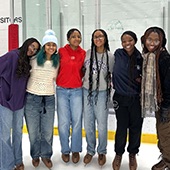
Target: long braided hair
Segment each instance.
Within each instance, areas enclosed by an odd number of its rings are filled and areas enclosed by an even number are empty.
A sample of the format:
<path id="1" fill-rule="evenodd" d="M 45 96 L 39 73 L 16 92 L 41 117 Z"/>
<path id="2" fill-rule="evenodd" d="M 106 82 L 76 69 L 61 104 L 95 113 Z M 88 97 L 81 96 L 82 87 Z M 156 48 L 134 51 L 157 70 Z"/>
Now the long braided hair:
<path id="1" fill-rule="evenodd" d="M 99 63 L 97 57 L 97 48 L 95 44 L 94 43 L 94 35 L 96 31 L 101 31 L 104 36 L 105 41 L 104 46 L 103 56 L 105 52 L 106 54 L 106 59 L 107 69 L 107 73 L 105 78 L 107 85 L 106 89 L 107 93 L 106 100 L 106 108 L 110 97 L 111 85 L 111 73 L 109 71 L 109 60 L 108 51 L 110 51 L 110 49 L 108 41 L 108 37 L 106 33 L 103 29 L 97 29 L 92 33 L 91 44 L 91 51 L 90 58 L 89 75 L 89 88 L 88 93 L 89 91 L 88 98 L 90 105 L 92 102 L 93 83 L 93 65 L 94 61 L 96 62 L 97 72 L 96 87 L 95 92 L 96 90 L 95 100 L 95 104 L 97 104 L 99 90 L 100 72 L 101 68 L 99 68 Z"/>
<path id="2" fill-rule="evenodd" d="M 160 43 L 159 44 L 155 50 L 154 51 L 154 52 L 156 56 L 156 73 L 157 89 L 157 98 L 158 106 L 159 106 L 162 100 L 162 94 L 161 85 L 159 71 L 159 63 L 158 63 L 161 50 L 163 49 L 161 48 L 165 48 L 166 40 L 164 31 L 161 28 L 157 27 L 151 27 L 147 29 L 144 34 L 141 38 L 141 42 L 143 46 L 143 53 L 149 53 L 149 52 L 145 44 L 146 44 L 146 41 L 149 35 L 153 32 L 158 34 Z"/>
<path id="3" fill-rule="evenodd" d="M 41 46 L 38 40 L 34 38 L 28 38 L 22 45 L 22 46 L 18 48 L 19 50 L 19 54 L 18 63 L 16 71 L 16 73 L 19 78 L 23 76 L 27 77 L 28 76 L 30 75 L 30 68 L 31 70 L 30 62 L 30 58 L 30 57 L 32 57 L 27 55 L 28 49 L 28 48 L 33 42 L 37 42 L 39 45 L 39 46 L 35 54 L 33 55 L 36 55 L 39 51 L 41 47 Z"/>

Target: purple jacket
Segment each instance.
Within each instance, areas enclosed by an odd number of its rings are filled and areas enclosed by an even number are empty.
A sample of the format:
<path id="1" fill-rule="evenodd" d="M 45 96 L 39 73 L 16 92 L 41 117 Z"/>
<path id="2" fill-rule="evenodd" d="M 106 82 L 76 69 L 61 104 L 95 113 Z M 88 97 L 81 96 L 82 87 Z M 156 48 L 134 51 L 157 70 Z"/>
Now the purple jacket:
<path id="1" fill-rule="evenodd" d="M 19 50 L 17 49 L 9 52 L 0 57 L 0 104 L 5 107 L 9 108 L 10 110 L 15 111 L 21 109 L 25 104 L 26 88 L 28 77 L 27 78 L 25 77 L 18 78 L 16 74 L 16 71 L 19 54 Z"/>

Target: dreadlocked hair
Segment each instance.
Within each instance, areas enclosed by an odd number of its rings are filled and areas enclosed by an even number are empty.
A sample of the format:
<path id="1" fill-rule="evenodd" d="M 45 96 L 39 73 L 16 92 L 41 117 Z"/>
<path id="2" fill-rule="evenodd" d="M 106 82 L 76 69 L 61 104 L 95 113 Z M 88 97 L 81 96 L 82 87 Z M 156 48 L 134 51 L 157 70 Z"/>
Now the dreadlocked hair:
<path id="1" fill-rule="evenodd" d="M 163 36 L 164 36 L 161 30 L 162 29 L 160 29 L 157 27 L 151 27 L 147 29 L 144 34 L 141 38 L 141 40 L 143 47 L 143 53 L 149 53 L 149 52 L 145 44 L 146 44 L 146 40 L 150 34 L 151 33 L 153 32 L 158 34 L 160 43 L 159 44 L 155 50 L 154 53 L 156 56 L 156 73 L 157 89 L 157 98 L 158 106 L 160 106 L 160 104 L 162 101 L 162 92 L 160 79 L 159 70 L 159 59 L 160 53 L 163 47 L 164 42 L 163 41 Z"/>
<path id="2" fill-rule="evenodd" d="M 27 55 L 28 49 L 28 48 L 33 42 L 37 42 L 39 45 L 38 50 L 37 48 L 37 52 L 39 51 L 41 46 L 39 42 L 34 38 L 30 38 L 26 40 L 21 47 L 17 48 L 19 49 L 19 54 L 18 63 L 16 71 L 17 78 L 18 76 L 19 78 L 23 76 L 26 77 L 28 77 L 30 74 L 30 68 L 31 70 L 30 61 L 30 57 L 32 57 Z M 35 53 L 34 55 L 36 55 Z"/>
<path id="3" fill-rule="evenodd" d="M 97 104 L 99 89 L 100 76 L 100 72 L 101 68 L 99 68 L 99 65 L 97 55 L 97 48 L 94 43 L 93 36 L 94 38 L 94 33 L 97 31 L 101 31 L 103 34 L 105 38 L 104 49 L 103 54 L 103 56 L 105 52 L 106 53 L 106 57 L 107 71 L 105 79 L 106 81 L 107 86 L 106 89 L 107 93 L 106 100 L 106 106 L 107 108 L 107 104 L 110 98 L 111 86 L 111 74 L 109 70 L 109 60 L 108 51 L 110 51 L 109 42 L 108 44 L 108 39 L 107 35 L 105 31 L 101 29 L 97 29 L 92 33 L 91 44 L 91 51 L 90 58 L 89 75 L 89 88 L 88 92 L 89 92 L 88 96 L 88 100 L 90 104 L 92 104 L 92 100 L 93 86 L 93 63 L 96 62 L 97 72 L 96 87 L 95 92 L 96 90 L 95 100 L 95 104 Z M 102 68 L 102 65 L 101 66 Z"/>

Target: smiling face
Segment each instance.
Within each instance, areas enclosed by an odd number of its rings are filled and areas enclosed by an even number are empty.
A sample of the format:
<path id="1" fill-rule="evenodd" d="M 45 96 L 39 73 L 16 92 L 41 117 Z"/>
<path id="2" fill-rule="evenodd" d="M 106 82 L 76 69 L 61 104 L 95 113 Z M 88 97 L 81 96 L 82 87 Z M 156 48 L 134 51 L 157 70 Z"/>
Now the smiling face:
<path id="1" fill-rule="evenodd" d="M 104 49 L 105 38 L 104 34 L 100 31 L 96 31 L 93 36 L 93 40 L 95 45 L 96 45 L 97 48 L 103 48 Z"/>
<path id="2" fill-rule="evenodd" d="M 28 46 L 27 56 L 31 56 L 35 55 L 39 47 L 39 44 L 36 42 L 34 42 Z"/>
<path id="3" fill-rule="evenodd" d="M 47 60 L 50 60 L 52 55 L 57 51 L 57 47 L 55 43 L 51 42 L 47 42 L 49 43 L 46 43 L 44 47 L 47 58 Z"/>
<path id="4" fill-rule="evenodd" d="M 158 45 L 159 47 L 160 41 L 159 36 L 157 32 L 151 32 L 147 38 L 145 44 L 145 45 L 149 52 L 151 52 L 155 51 L 156 48 L 157 50 Z"/>
<path id="5" fill-rule="evenodd" d="M 68 41 L 70 45 L 71 48 L 75 50 L 75 48 L 76 50 L 79 45 L 80 45 L 81 41 L 81 34 L 77 31 L 76 30 L 72 33 L 71 34 L 68 39 Z"/>
<path id="6" fill-rule="evenodd" d="M 133 40 L 133 36 L 132 38 L 129 34 L 124 34 L 121 39 L 123 49 L 124 48 L 125 49 L 129 56 L 131 56 L 131 55 L 133 52 L 135 48 L 135 43 L 136 45 L 134 38 Z"/>

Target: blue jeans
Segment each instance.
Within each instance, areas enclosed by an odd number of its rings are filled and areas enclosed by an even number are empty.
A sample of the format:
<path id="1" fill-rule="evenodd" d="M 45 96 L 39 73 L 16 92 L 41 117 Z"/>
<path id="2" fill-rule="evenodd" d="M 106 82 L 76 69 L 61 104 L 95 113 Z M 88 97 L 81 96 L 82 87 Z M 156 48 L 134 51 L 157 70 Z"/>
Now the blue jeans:
<path id="1" fill-rule="evenodd" d="M 55 97 L 54 95 L 46 96 L 40 96 L 29 93 L 27 95 L 27 99 L 25 109 L 25 118 L 29 136 L 30 142 L 30 152 L 31 156 L 33 159 L 41 157 L 44 158 L 49 158 L 52 156 L 53 150 L 52 152 L 53 134 L 54 119 L 55 109 Z"/>
<path id="2" fill-rule="evenodd" d="M 16 111 L 13 111 L 7 108 L 0 105 L 0 170 L 11 170 L 15 167 L 13 166 L 22 163 L 22 132 L 23 122 L 24 108 L 21 109 Z"/>
<path id="3" fill-rule="evenodd" d="M 98 142 L 97 153 L 100 154 L 106 154 L 107 152 L 107 126 L 108 114 L 108 110 L 106 107 L 106 91 L 99 91 L 98 96 L 97 104 L 95 104 L 95 94 L 96 94 L 95 90 L 92 94 L 92 102 L 93 103 L 89 104 L 88 95 L 88 90 L 84 88 L 83 90 L 84 100 L 83 107 L 84 105 L 84 125 L 86 133 L 87 149 L 87 153 L 94 155 L 96 151 L 95 152 L 96 146 L 96 123 L 97 121 L 98 138 Z"/>
<path id="4" fill-rule="evenodd" d="M 58 124 L 59 134 L 61 146 L 61 152 L 65 154 L 69 154 L 71 152 L 81 152 L 82 150 L 82 88 L 76 88 L 70 89 L 65 88 L 57 87 L 57 92 L 56 90 L 57 96 L 57 104 Z M 71 127 L 72 128 L 71 139 L 71 146 L 69 146 L 70 128 Z"/>

